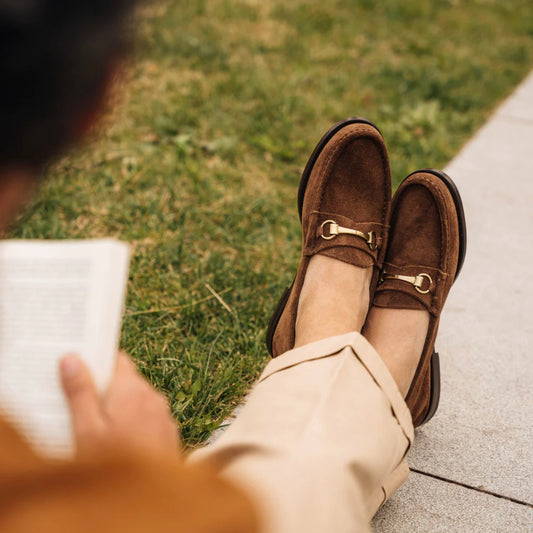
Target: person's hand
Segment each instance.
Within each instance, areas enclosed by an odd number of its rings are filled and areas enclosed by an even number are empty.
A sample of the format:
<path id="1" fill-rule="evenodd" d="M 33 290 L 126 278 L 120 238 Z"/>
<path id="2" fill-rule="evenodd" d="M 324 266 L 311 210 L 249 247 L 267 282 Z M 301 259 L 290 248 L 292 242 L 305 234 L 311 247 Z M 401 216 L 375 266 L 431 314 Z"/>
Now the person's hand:
<path id="1" fill-rule="evenodd" d="M 178 429 L 163 395 L 154 390 L 138 373 L 133 362 L 124 353 L 118 353 L 116 371 L 105 394 L 99 395 L 89 370 L 79 357 L 72 355 L 65 356 L 60 362 L 61 381 L 70 409 L 74 435 L 78 454 L 86 455 L 96 453 L 104 448 L 117 447 L 151 453 L 177 453 L 179 449 Z"/>

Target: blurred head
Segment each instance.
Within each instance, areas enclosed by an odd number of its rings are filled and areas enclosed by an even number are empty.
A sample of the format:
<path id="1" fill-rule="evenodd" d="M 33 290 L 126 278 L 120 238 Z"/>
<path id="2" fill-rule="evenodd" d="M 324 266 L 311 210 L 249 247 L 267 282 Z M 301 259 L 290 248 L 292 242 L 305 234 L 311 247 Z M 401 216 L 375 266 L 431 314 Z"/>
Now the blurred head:
<path id="1" fill-rule="evenodd" d="M 133 0 L 0 0 L 0 226 L 6 224 L 5 217 L 11 217 L 31 191 L 45 164 L 71 145 L 81 139 L 97 115 L 111 77 L 127 46 L 127 16 L 134 4 Z"/>

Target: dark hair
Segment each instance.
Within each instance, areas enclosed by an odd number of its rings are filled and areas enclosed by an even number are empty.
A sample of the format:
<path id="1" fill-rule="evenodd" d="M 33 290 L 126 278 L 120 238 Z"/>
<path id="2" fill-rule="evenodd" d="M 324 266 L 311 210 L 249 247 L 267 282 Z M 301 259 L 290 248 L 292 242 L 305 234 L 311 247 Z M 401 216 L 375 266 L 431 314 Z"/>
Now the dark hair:
<path id="1" fill-rule="evenodd" d="M 127 44 L 127 16 L 134 4 L 133 0 L 0 0 L 0 167 L 16 164 L 30 165 L 39 168 L 69 145 L 80 125 L 84 113 L 96 108 L 113 69 L 125 52 Z"/>

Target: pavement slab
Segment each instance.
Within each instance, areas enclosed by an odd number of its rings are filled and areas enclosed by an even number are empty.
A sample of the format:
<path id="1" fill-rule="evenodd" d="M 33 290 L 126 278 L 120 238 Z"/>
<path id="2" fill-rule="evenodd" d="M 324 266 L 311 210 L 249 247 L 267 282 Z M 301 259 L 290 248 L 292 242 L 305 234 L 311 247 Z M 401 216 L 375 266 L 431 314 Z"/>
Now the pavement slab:
<path id="1" fill-rule="evenodd" d="M 526 533 L 533 531 L 533 509 L 504 499 L 485 494 L 418 474 L 412 472 L 407 482 L 400 488 L 395 497 L 387 502 L 377 514 L 372 524 L 375 531 L 383 533 Z"/>
<path id="2" fill-rule="evenodd" d="M 445 170 L 458 185 L 464 202 L 468 229 L 468 248 L 464 268 L 451 293 L 442 318 L 436 347 L 441 357 L 442 386 L 441 405 L 434 419 L 419 430 L 409 461 L 412 468 L 442 478 L 438 481 L 416 473 L 383 510 L 375 524 L 376 531 L 533 531 L 533 322 L 531 306 L 533 299 L 533 236 L 533 72 L 497 110 Z M 460 483 L 474 488 L 459 487 L 443 480 Z M 481 521 L 482 515 L 495 518 Z"/>

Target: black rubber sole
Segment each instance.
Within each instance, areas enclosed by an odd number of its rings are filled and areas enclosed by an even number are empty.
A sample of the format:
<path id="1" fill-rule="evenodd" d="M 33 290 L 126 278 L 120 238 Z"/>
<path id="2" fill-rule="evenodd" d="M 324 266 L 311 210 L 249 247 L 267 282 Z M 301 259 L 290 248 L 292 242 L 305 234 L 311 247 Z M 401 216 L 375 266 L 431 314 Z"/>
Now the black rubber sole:
<path id="1" fill-rule="evenodd" d="M 299 185 L 297 202 L 300 222 L 302 218 L 302 211 L 304 198 L 309 178 L 313 168 L 320 154 L 326 145 L 337 132 L 346 126 L 352 124 L 367 124 L 373 127 L 381 134 L 377 126 L 367 119 L 360 117 L 350 117 L 339 122 L 334 125 L 325 133 L 316 146 L 311 155 L 302 174 Z M 265 344 L 270 355 L 273 356 L 273 338 L 274 334 L 291 292 L 293 284 L 292 284 L 284 290 L 284 291 L 269 321 L 266 334 Z"/>
<path id="2" fill-rule="evenodd" d="M 445 184 L 453 198 L 458 218 L 459 236 L 459 249 L 458 262 L 454 279 L 455 282 L 463 266 L 466 254 L 467 238 L 466 222 L 462 200 L 458 189 L 451 177 L 442 171 L 434 169 L 422 169 L 410 174 L 406 179 L 411 175 L 423 172 L 431 174 L 439 178 Z M 434 349 L 430 363 L 430 368 L 431 376 L 430 401 L 428 410 L 423 420 L 418 427 L 428 422 L 435 414 L 439 405 L 441 388 L 440 371 L 440 362 L 439 355 Z"/>

